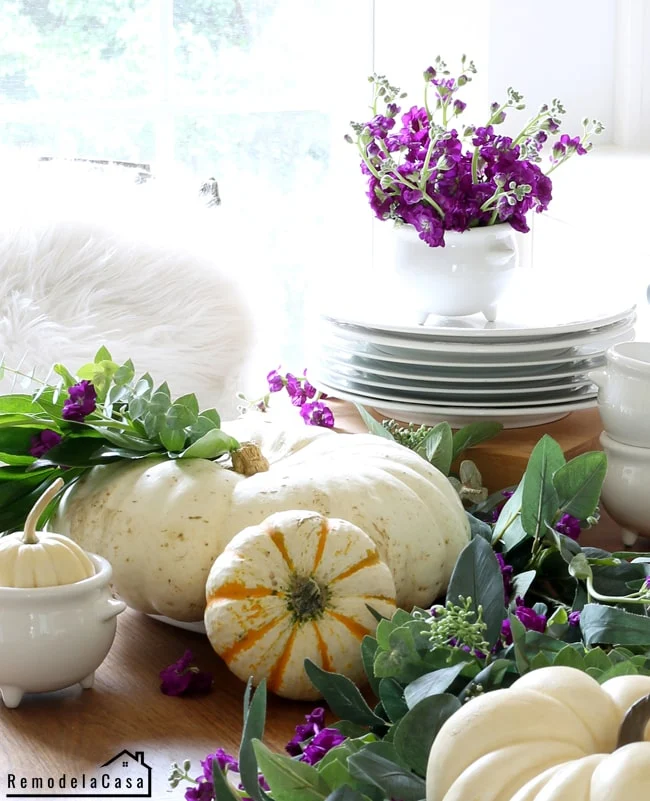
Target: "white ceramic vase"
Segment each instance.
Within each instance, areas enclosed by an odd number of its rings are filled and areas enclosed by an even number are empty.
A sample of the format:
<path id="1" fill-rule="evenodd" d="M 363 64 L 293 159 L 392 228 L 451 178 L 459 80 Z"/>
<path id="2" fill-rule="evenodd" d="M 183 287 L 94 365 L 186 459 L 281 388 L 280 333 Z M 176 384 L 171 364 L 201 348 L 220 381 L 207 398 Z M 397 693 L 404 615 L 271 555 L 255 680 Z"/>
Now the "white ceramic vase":
<path id="1" fill-rule="evenodd" d="M 510 282 L 518 262 L 515 232 L 508 222 L 494 225 L 474 228 L 463 232 L 446 231 L 444 247 L 430 247 L 420 239 L 414 227 L 410 225 L 400 225 L 395 227 L 393 259 L 395 276 L 400 294 L 409 300 L 415 322 L 424 323 L 429 314 L 448 316 L 464 316 L 481 312 L 490 323 L 497 318 L 497 304 Z"/>

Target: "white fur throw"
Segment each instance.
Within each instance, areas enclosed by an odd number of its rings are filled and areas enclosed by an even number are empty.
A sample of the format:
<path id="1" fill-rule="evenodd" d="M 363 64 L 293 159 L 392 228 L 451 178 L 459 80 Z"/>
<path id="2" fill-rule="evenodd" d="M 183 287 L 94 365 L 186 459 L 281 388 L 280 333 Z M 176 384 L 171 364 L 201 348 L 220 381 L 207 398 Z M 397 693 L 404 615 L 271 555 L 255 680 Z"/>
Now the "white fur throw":
<path id="1" fill-rule="evenodd" d="M 9 367 L 21 364 L 21 370 L 44 377 L 54 362 L 64 362 L 72 371 L 91 359 L 100 345 L 105 344 L 118 362 L 131 357 L 138 373 L 150 372 L 156 381 L 167 380 L 174 396 L 194 391 L 203 407 L 215 406 L 225 418 L 236 410 L 235 392 L 239 387 L 252 339 L 250 314 L 231 272 L 237 267 L 219 251 L 218 235 L 220 208 L 206 209 L 192 193 L 171 198 L 151 183 L 140 185 L 108 175 L 46 165 L 7 180 L 5 171 L 0 209 L 0 351 Z M 11 376 L 0 382 L 0 392 L 10 391 Z"/>

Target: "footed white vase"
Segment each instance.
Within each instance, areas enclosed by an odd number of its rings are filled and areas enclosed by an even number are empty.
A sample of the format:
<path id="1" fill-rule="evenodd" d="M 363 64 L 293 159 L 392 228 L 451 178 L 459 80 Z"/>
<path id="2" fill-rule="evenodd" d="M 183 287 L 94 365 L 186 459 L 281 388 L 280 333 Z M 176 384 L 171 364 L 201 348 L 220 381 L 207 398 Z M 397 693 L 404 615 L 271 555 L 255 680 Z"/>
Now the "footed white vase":
<path id="1" fill-rule="evenodd" d="M 423 324 L 429 314 L 448 316 L 464 316 L 481 312 L 490 323 L 496 320 L 498 302 L 508 286 L 518 265 L 518 254 L 514 229 L 507 222 L 494 225 L 475 228 L 462 232 L 446 231 L 444 247 L 431 247 L 419 239 L 417 231 L 410 224 L 395 227 L 393 259 L 396 288 L 411 304 L 413 319 L 418 323 Z"/>

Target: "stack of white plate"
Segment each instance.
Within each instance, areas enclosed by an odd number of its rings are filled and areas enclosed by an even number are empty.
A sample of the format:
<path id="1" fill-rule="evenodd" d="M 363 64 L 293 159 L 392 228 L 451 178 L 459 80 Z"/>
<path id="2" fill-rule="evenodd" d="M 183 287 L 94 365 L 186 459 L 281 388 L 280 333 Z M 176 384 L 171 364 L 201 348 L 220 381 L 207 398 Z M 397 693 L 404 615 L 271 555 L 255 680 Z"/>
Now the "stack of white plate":
<path id="1" fill-rule="evenodd" d="M 634 338 L 635 307 L 628 305 L 606 308 L 592 304 L 557 304 L 536 312 L 535 296 L 528 295 L 528 303 L 503 312 L 496 323 L 488 323 L 481 317 L 450 318 L 430 317 L 424 326 L 397 321 L 395 314 L 375 309 L 321 313 L 317 348 L 310 361 L 310 379 L 319 389 L 335 397 L 373 408 L 385 416 L 408 422 L 430 424 L 446 420 L 456 427 L 481 419 L 497 420 L 510 428 L 537 425 L 559 419 L 570 412 L 595 405 L 597 390 L 588 373 L 603 364 L 605 351 L 613 344 Z"/>

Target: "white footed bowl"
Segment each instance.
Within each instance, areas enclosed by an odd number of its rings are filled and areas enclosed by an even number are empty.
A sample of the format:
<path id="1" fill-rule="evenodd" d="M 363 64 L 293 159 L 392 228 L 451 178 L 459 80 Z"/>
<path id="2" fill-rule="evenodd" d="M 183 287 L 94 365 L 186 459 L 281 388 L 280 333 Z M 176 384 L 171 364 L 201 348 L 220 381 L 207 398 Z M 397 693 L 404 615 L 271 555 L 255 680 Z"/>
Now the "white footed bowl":
<path id="1" fill-rule="evenodd" d="M 610 437 L 622 443 L 637 447 L 650 448 L 650 342 L 625 342 L 614 345 L 607 351 L 605 368 L 589 372 L 589 378 L 599 386 L 598 399 L 599 412 L 605 429 Z"/>
<path id="2" fill-rule="evenodd" d="M 33 589 L 0 587 L 0 693 L 6 707 L 17 707 L 25 693 L 55 691 L 80 683 L 85 688 L 90 688 L 94 680 L 94 673 L 108 654 L 116 634 L 116 616 L 127 607 L 124 603 L 113 598 L 109 585 L 112 574 L 111 564 L 102 557 L 89 553 L 96 568 L 96 575 L 73 584 Z"/>
<path id="3" fill-rule="evenodd" d="M 602 503 L 609 514 L 623 529 L 623 542 L 629 546 L 634 545 L 639 534 L 650 537 L 650 448 L 637 447 L 621 443 L 611 438 L 606 432 L 599 438 L 608 460 L 607 472 L 601 495 Z"/>
<path id="4" fill-rule="evenodd" d="M 510 283 L 518 263 L 516 232 L 508 222 L 475 228 L 463 232 L 445 231 L 445 247 L 430 247 L 420 239 L 414 227 L 410 225 L 397 226 L 394 231 L 394 267 L 398 291 L 404 295 L 404 304 L 413 309 L 414 322 L 423 323 L 430 313 L 446 316 L 463 316 L 482 312 L 488 321 L 495 321 L 497 314 L 497 303 Z"/>

